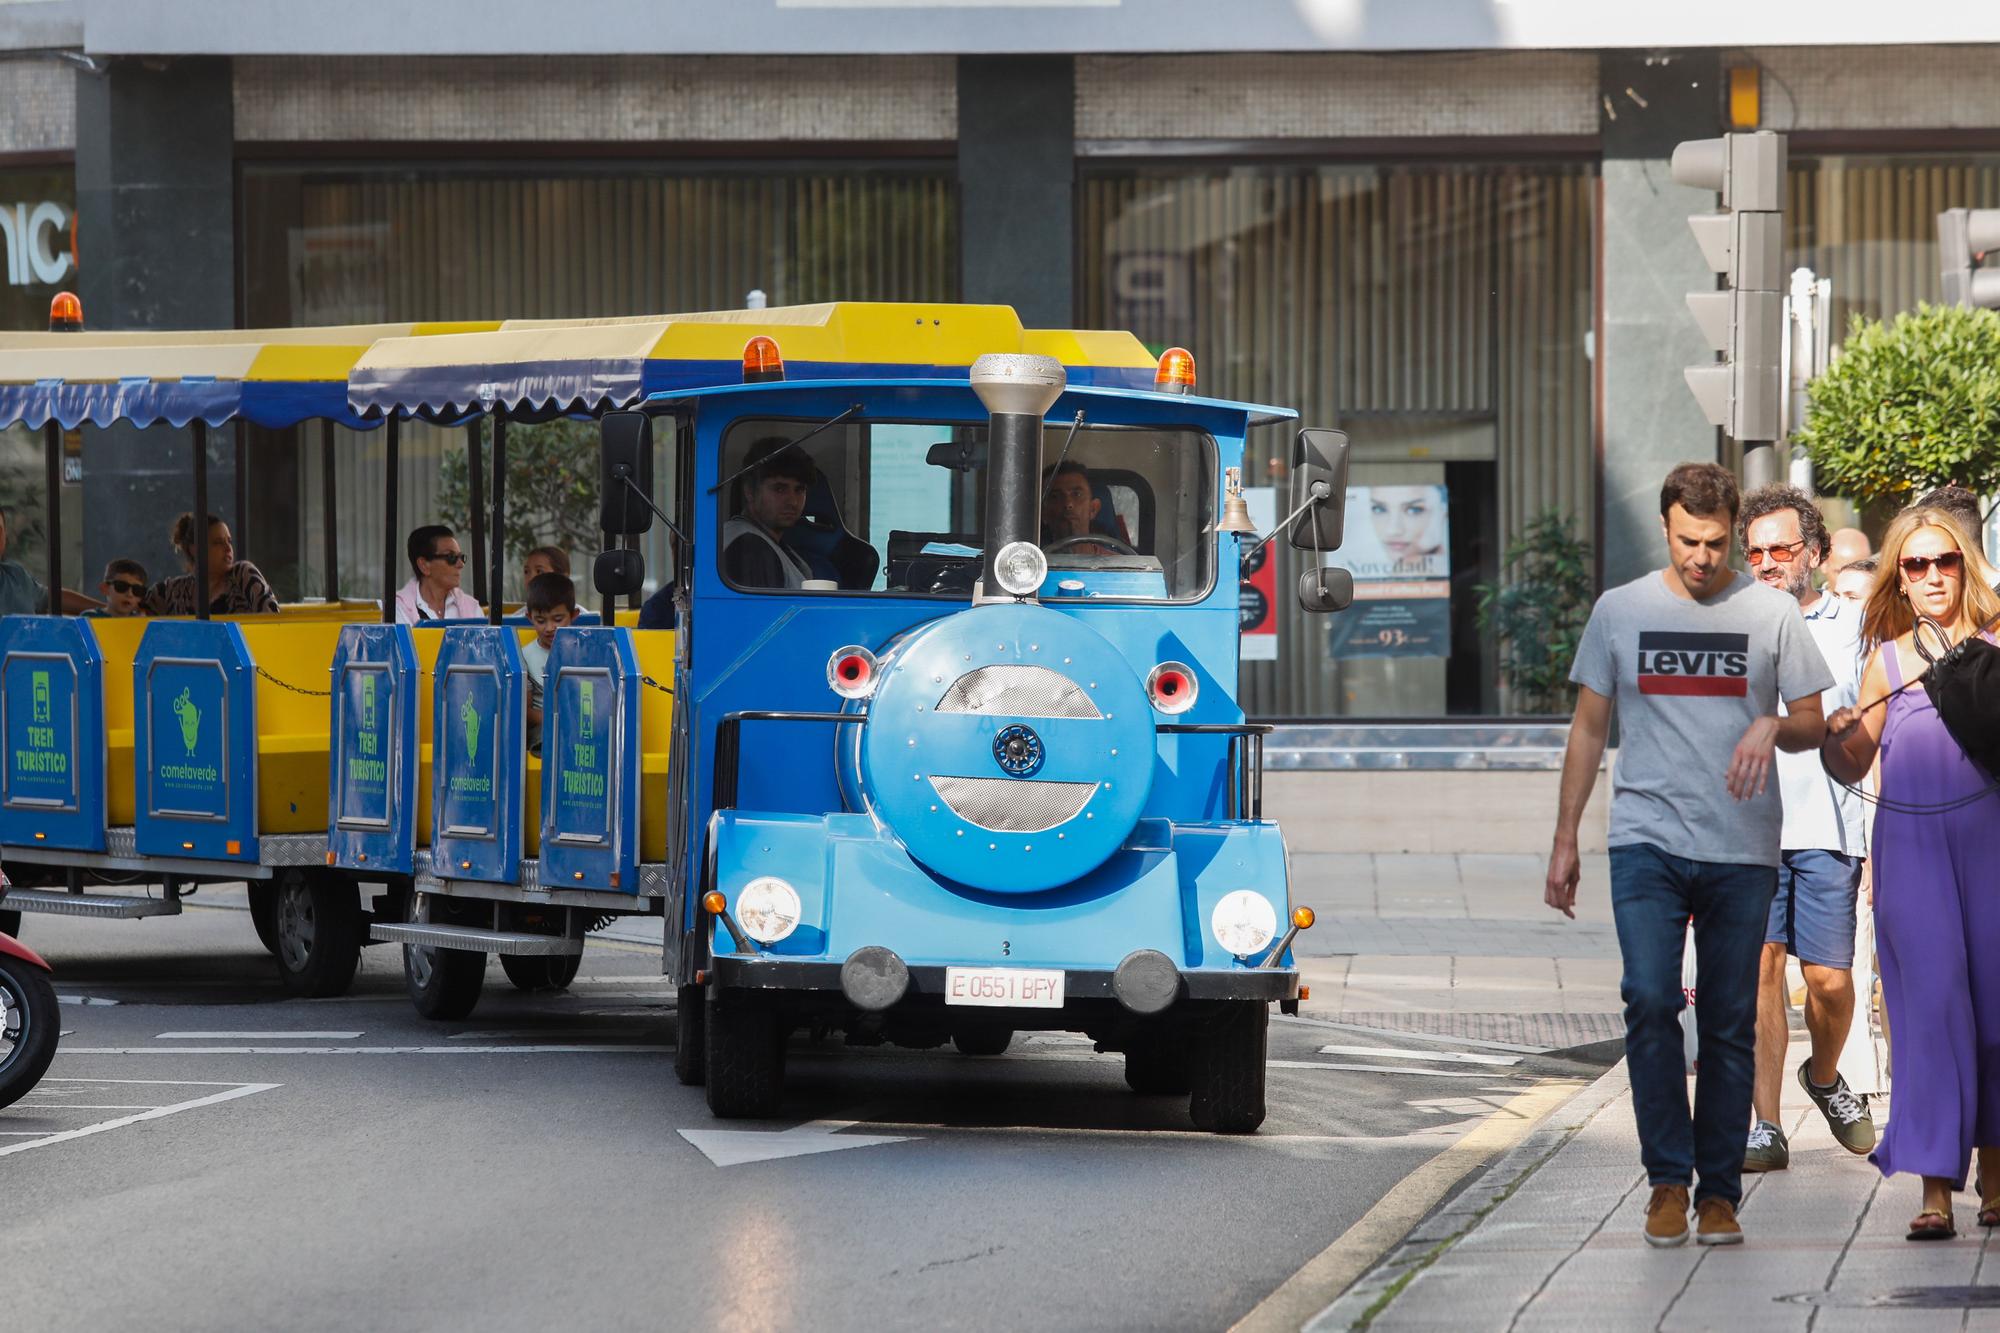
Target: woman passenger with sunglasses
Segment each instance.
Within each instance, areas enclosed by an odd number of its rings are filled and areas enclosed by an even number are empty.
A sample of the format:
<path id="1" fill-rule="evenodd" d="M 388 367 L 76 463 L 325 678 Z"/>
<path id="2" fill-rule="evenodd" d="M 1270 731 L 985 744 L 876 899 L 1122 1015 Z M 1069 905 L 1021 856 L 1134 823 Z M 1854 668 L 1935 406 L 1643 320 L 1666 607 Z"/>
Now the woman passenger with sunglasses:
<path id="1" fill-rule="evenodd" d="M 254 564 L 236 559 L 232 533 L 217 515 L 207 515 L 206 552 L 211 614 L 277 613 L 281 607 L 266 578 Z M 194 563 L 197 558 L 196 521 L 193 514 L 184 512 L 176 519 L 171 532 L 171 543 L 191 571 L 156 583 L 145 595 L 144 608 L 147 614 L 157 616 L 194 616 L 198 610 L 199 595 Z"/>
<path id="2" fill-rule="evenodd" d="M 1899 514 L 1882 541 L 1879 578 L 1864 608 L 1864 635 L 1876 647 L 1859 691 L 1863 709 L 1842 708 L 1829 719 L 1822 754 L 1828 771 L 1842 782 L 1859 783 L 1880 752 L 1878 806 L 1872 843 L 1878 960 L 1889 1027 L 1894 1100 L 1890 1122 L 1872 1158 L 1884 1175 L 1905 1172 L 1922 1177 L 1922 1207 L 1906 1232 L 1910 1240 L 1942 1240 L 1956 1235 L 1951 1196 L 1963 1186 L 1968 1157 L 1976 1145 L 1986 1187 L 2000 1189 L 2000 975 L 1989 962 L 2000 955 L 2000 901 L 1993 868 L 2000 863 L 2000 792 L 1950 735 L 1917 678 L 1928 664 L 1917 637 L 1934 657 L 2000 616 L 1994 571 L 1969 533 L 1947 512 L 1919 506 Z M 1980 1226 L 2000 1226 L 2000 1196 L 1981 1199 Z"/>
<path id="3" fill-rule="evenodd" d="M 398 623 L 411 624 L 433 620 L 477 620 L 485 615 L 478 602 L 460 588 L 466 558 L 450 527 L 443 525 L 424 525 L 412 531 L 407 540 L 406 551 L 415 576 L 395 595 Z"/>

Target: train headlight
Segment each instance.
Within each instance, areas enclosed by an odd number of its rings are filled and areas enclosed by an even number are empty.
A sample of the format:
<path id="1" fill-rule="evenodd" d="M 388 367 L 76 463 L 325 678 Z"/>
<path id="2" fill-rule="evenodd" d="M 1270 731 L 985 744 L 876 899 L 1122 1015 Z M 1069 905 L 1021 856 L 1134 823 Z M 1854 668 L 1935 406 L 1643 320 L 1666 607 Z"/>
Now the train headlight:
<path id="1" fill-rule="evenodd" d="M 789 936 L 797 927 L 801 912 L 800 898 L 791 885 L 779 878 L 764 876 L 753 880 L 739 892 L 736 906 L 737 918 L 745 931 L 760 943 L 773 944 Z"/>
<path id="2" fill-rule="evenodd" d="M 1000 551 L 994 561 L 995 577 L 1003 591 L 1015 597 L 1027 597 L 1036 594 L 1046 577 L 1049 568 L 1046 557 L 1038 545 L 1025 541 L 1008 542 Z"/>
<path id="3" fill-rule="evenodd" d="M 1276 910 L 1268 898 L 1248 889 L 1228 893 L 1216 905 L 1211 916 L 1211 930 L 1218 944 L 1226 951 L 1238 957 L 1246 957 L 1263 951 L 1276 936 L 1278 919 Z"/>

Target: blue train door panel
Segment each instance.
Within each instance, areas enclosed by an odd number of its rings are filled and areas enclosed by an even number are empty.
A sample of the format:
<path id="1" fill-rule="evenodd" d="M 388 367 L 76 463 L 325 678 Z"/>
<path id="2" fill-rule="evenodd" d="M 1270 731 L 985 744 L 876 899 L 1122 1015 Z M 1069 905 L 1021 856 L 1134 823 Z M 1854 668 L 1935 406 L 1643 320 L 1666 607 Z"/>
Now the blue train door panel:
<path id="1" fill-rule="evenodd" d="M 388 874 L 412 874 L 418 773 L 417 708 L 418 673 L 409 627 L 359 623 L 342 629 L 333 665 L 328 832 L 331 863 L 342 868 Z"/>
<path id="2" fill-rule="evenodd" d="M 106 846 L 106 756 L 103 663 L 87 621 L 63 617 L 11 616 L 0 619 L 0 737 L 4 737 L 5 761 L 0 767 L 0 842 L 11 846 L 46 847 L 102 853 Z"/>
<path id="3" fill-rule="evenodd" d="M 253 664 L 240 630 L 228 622 L 158 621 L 147 628 L 134 664 L 136 811 L 135 849 L 143 856 L 258 861 L 256 744 Z"/>
<path id="4" fill-rule="evenodd" d="M 440 877 L 503 883 L 519 882 L 523 840 L 523 781 L 525 765 L 525 685 L 515 629 L 482 625 L 454 625 L 446 629 L 434 670 L 432 871 Z"/>
<path id="5" fill-rule="evenodd" d="M 540 881 L 543 886 L 637 893 L 638 803 L 640 767 L 638 668 L 629 630 L 620 629 L 562 629 L 555 636 L 545 685 Z"/>

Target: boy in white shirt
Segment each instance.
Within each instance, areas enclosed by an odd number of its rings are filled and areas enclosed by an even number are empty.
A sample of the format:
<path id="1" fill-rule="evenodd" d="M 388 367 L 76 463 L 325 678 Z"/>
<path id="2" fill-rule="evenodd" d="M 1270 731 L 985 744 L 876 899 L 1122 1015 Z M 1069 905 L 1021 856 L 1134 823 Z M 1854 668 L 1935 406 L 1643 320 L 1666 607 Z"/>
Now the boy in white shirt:
<path id="1" fill-rule="evenodd" d="M 575 621 L 578 613 L 574 596 L 574 582 L 568 577 L 554 572 L 535 576 L 527 586 L 526 613 L 536 632 L 536 639 L 523 647 L 521 654 L 530 689 L 527 710 L 528 750 L 538 757 L 542 752 L 545 677 L 556 630 Z"/>

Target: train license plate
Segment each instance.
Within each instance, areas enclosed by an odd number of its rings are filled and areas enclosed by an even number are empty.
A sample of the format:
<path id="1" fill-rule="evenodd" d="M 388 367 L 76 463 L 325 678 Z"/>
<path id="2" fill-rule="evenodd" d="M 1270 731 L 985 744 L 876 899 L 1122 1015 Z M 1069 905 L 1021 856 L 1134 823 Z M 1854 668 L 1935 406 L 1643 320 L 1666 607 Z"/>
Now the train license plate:
<path id="1" fill-rule="evenodd" d="M 1041 969 L 946 967 L 945 1002 L 950 1005 L 1027 1008 L 1061 1008 L 1064 1002 L 1064 972 L 1059 969 Z"/>

